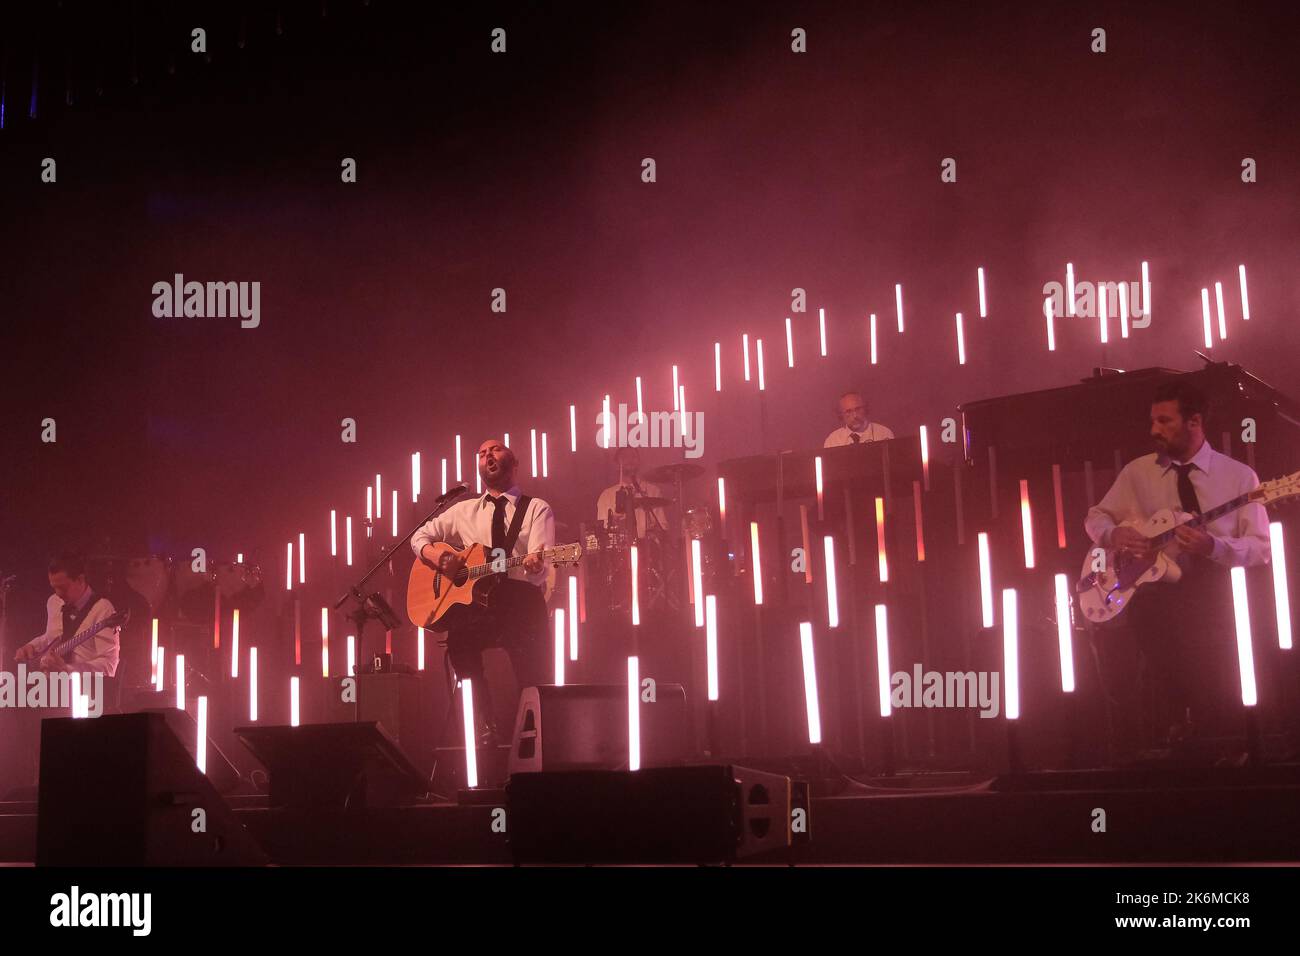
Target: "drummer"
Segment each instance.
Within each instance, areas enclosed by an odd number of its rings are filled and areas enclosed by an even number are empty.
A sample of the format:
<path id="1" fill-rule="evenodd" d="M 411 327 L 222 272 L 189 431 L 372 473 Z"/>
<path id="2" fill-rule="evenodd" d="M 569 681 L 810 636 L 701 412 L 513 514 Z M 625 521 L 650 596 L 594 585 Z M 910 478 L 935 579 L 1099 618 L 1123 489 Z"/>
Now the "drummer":
<path id="1" fill-rule="evenodd" d="M 603 522 L 610 528 L 631 528 L 629 514 L 635 513 L 636 538 L 643 538 L 650 532 L 667 530 L 668 525 L 663 507 L 635 508 L 633 503 L 636 498 L 643 497 L 663 498 L 660 486 L 638 480 L 640 462 L 639 451 L 636 447 L 622 446 L 615 451 L 614 459 L 619 468 L 619 481 L 602 491 L 597 501 L 597 520 Z"/>

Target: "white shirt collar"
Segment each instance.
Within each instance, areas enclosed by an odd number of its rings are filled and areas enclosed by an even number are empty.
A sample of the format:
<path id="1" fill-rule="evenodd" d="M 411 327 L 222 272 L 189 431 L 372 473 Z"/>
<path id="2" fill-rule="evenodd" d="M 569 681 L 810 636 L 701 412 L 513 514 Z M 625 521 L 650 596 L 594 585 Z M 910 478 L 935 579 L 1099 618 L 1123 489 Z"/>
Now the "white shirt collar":
<path id="1" fill-rule="evenodd" d="M 1190 464 L 1194 465 L 1205 474 L 1209 474 L 1211 462 L 1217 453 L 1211 447 L 1209 441 L 1205 440 L 1196 454 L 1188 462 L 1177 462 L 1181 464 Z M 1166 471 L 1176 463 L 1172 457 L 1162 452 L 1160 456 L 1160 462 Z"/>
<path id="2" fill-rule="evenodd" d="M 500 494 L 507 499 L 509 504 L 512 506 L 516 505 L 521 493 L 519 486 L 515 485 Z M 479 507 L 495 507 L 492 503 L 493 494 L 490 489 L 484 492 L 479 502 Z"/>

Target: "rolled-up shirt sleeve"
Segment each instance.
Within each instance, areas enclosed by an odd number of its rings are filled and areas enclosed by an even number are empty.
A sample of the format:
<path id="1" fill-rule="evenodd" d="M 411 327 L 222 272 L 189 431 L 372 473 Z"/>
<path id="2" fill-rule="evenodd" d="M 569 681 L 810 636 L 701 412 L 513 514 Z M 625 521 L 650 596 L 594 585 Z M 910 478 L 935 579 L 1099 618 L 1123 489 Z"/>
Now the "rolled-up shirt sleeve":
<path id="1" fill-rule="evenodd" d="M 1266 564 L 1270 561 L 1271 549 L 1268 528 L 1267 512 L 1263 506 L 1257 503 L 1251 503 L 1236 511 L 1236 534 L 1229 536 L 1220 536 L 1210 532 L 1214 542 L 1210 560 L 1228 567 L 1252 567 Z M 1259 485 L 1257 478 L 1251 486 L 1243 488 L 1242 493 L 1252 490 Z"/>
<path id="2" fill-rule="evenodd" d="M 416 557 L 420 558 L 423 547 L 428 544 L 447 540 L 451 536 L 452 524 L 449 514 L 450 508 L 418 528 L 411 540 L 411 547 Z"/>
<path id="3" fill-rule="evenodd" d="M 1109 533 L 1118 523 L 1138 516 L 1139 510 L 1133 479 L 1132 462 L 1121 470 L 1115 481 L 1100 502 L 1089 509 L 1085 522 L 1086 533 L 1094 543 L 1105 547 L 1109 546 Z"/>

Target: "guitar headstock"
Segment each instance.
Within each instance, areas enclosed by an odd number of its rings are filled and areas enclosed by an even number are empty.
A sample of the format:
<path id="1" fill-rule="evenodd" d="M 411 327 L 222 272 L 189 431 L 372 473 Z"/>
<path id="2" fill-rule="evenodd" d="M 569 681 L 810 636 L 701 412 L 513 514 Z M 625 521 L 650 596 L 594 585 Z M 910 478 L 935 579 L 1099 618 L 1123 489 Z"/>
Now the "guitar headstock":
<path id="1" fill-rule="evenodd" d="M 551 555 L 551 563 L 555 565 L 572 565 L 577 564 L 583 553 L 582 545 L 577 543 L 555 547 Z"/>
<path id="2" fill-rule="evenodd" d="M 106 629 L 125 626 L 129 622 L 131 615 L 130 609 L 125 609 L 115 612 L 101 622 L 101 628 Z"/>
<path id="3" fill-rule="evenodd" d="M 1295 501 L 1300 498 L 1300 470 L 1287 476 L 1261 483 L 1260 487 L 1251 493 L 1252 499 L 1266 506 Z"/>

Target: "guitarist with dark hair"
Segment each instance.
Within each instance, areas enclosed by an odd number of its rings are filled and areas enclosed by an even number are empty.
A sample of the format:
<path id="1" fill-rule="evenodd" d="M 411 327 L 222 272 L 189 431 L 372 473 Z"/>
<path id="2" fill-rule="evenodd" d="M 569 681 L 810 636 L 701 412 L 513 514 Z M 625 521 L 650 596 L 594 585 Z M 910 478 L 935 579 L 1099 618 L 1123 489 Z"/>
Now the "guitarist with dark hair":
<path id="1" fill-rule="evenodd" d="M 456 609 L 447 622 L 447 651 L 457 676 L 472 680 L 480 741 L 484 747 L 500 743 L 481 657 L 487 647 L 500 646 L 508 651 L 520 689 L 548 682 L 548 667 L 553 651 L 547 640 L 546 590 L 551 571 L 541 553 L 555 546 L 554 515 L 546 501 L 523 495 L 514 481 L 518 463 L 513 452 L 498 439 L 488 439 L 478 449 L 478 467 L 486 493 L 459 501 L 415 532 L 410 545 L 420 560 L 453 579 L 464 566 L 463 558 L 433 544 L 443 541 L 460 548 L 477 544 L 486 547 L 489 560 L 505 568 L 512 558 L 519 559 L 513 568 L 482 582 L 474 591 L 475 602 Z"/>
<path id="2" fill-rule="evenodd" d="M 1228 568 L 1266 564 L 1270 555 L 1266 513 L 1262 504 L 1248 503 L 1198 527 L 1177 526 L 1164 548 L 1164 557 L 1176 563 L 1181 574 L 1168 575 L 1137 590 L 1125 618 L 1137 635 L 1139 683 L 1147 739 L 1171 746 L 1190 736 L 1219 736 L 1236 732 L 1241 698 Z M 1089 510 L 1085 525 L 1089 537 L 1100 547 L 1112 549 L 1115 560 L 1145 562 L 1156 559 L 1154 542 L 1132 525 L 1166 509 L 1179 521 L 1209 511 L 1260 486 L 1253 469 L 1211 448 L 1206 439 L 1207 398 L 1191 383 L 1177 380 L 1158 387 L 1150 410 L 1151 436 L 1158 450 L 1126 464 L 1101 502 Z"/>
<path id="3" fill-rule="evenodd" d="M 18 649 L 14 660 L 18 662 L 32 662 L 42 670 L 72 672 L 101 672 L 108 678 L 115 676 L 119 663 L 120 641 L 117 627 L 105 627 L 91 639 L 75 647 L 67 659 L 45 650 L 115 614 L 115 609 L 108 599 L 100 596 L 88 585 L 85 575 L 85 561 L 79 554 L 65 553 L 52 560 L 47 568 L 50 585 L 54 592 L 47 601 L 47 624 L 44 633 Z"/>

